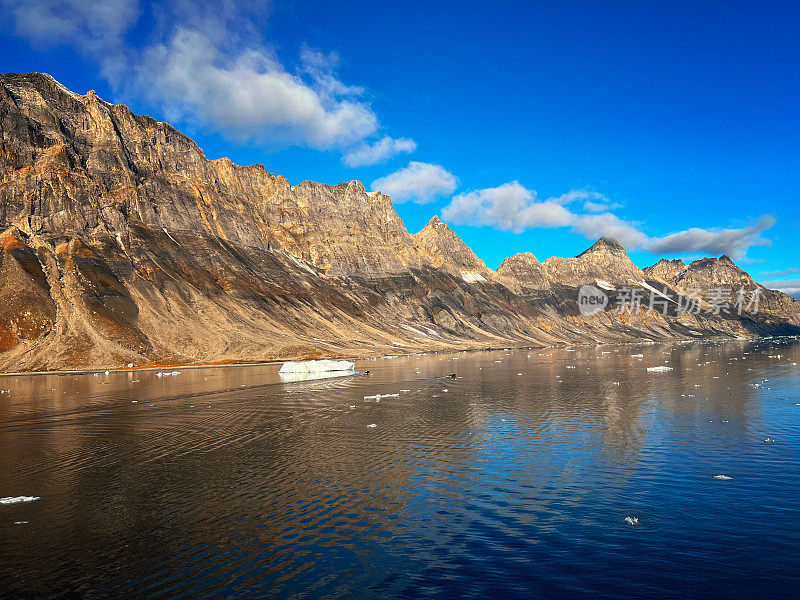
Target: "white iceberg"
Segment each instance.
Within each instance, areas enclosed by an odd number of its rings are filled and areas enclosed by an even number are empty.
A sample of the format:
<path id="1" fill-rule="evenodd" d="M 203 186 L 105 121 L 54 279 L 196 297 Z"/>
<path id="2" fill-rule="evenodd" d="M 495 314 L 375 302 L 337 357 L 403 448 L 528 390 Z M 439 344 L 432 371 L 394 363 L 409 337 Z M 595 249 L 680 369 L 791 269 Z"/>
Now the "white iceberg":
<path id="1" fill-rule="evenodd" d="M 285 362 L 278 373 L 308 373 L 354 371 L 355 363 L 344 360 L 339 361 L 327 360 L 310 360 L 299 362 Z"/>
<path id="2" fill-rule="evenodd" d="M 664 372 L 673 370 L 672 367 L 664 366 L 658 366 L 654 367 L 648 367 L 647 370 L 649 372 Z"/>
<path id="3" fill-rule="evenodd" d="M 354 374 L 355 363 L 344 360 L 339 361 L 327 360 L 309 360 L 311 361 L 293 362 L 285 362 L 279 371 L 280 381 L 287 382 L 291 382 L 336 377 L 350 376 Z"/>
<path id="4" fill-rule="evenodd" d="M 18 496 L 16 497 L 8 497 L 0 498 L 0 504 L 4 505 L 22 503 L 40 501 L 42 497 L 26 496 Z"/>

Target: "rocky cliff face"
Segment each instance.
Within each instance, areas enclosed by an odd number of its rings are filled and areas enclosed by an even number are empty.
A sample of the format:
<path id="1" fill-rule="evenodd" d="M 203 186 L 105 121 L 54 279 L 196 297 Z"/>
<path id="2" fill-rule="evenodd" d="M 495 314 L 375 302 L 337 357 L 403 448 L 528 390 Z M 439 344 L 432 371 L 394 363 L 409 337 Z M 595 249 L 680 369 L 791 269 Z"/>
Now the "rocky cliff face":
<path id="1" fill-rule="evenodd" d="M 455 232 L 444 223 L 435 215 L 422 230 L 413 236 L 415 243 L 434 268 L 447 270 L 468 282 L 486 281 L 492 279 L 493 273 L 458 236 Z"/>
<path id="2" fill-rule="evenodd" d="M 550 281 L 567 286 L 579 286 L 585 283 L 598 280 L 621 286 L 636 284 L 644 280 L 644 273 L 631 262 L 624 249 L 617 241 L 606 238 L 601 238 L 591 247 L 574 258 L 566 258 L 553 257 L 545 261 L 544 265 Z"/>
<path id="3" fill-rule="evenodd" d="M 669 259 L 660 259 L 657 263 L 644 269 L 643 273 L 650 279 L 673 285 L 675 285 L 687 268 L 685 263 L 679 259 L 667 260 Z"/>
<path id="4" fill-rule="evenodd" d="M 537 259 L 531 252 L 525 252 L 510 257 L 504 260 L 498 268 L 497 275 L 501 277 L 507 282 L 518 285 L 522 288 L 528 290 L 550 290 L 550 282 L 546 268 Z"/>
<path id="5" fill-rule="evenodd" d="M 93 92 L 78 96 L 43 74 L 0 75 L 0 370 L 106 367 L 134 364 L 265 360 L 329 356 L 361 356 L 401 352 L 717 335 L 758 335 L 800 331 L 797 304 L 773 292 L 771 313 L 762 318 L 724 319 L 703 315 L 687 319 L 633 314 L 621 319 L 609 311 L 588 319 L 577 313 L 577 287 L 599 279 L 619 285 L 652 277 L 672 286 L 691 282 L 732 281 L 738 276 L 724 260 L 688 267 L 680 276 L 639 271 L 616 242 L 603 239 L 578 257 L 539 262 L 528 253 L 507 259 L 495 275 L 446 225 L 435 218 L 417 235 L 410 235 L 385 194 L 367 193 L 359 181 L 330 186 L 306 181 L 294 186 L 259 165 L 241 167 L 223 159 L 209 161 L 192 141 L 168 125 L 100 100 Z"/>

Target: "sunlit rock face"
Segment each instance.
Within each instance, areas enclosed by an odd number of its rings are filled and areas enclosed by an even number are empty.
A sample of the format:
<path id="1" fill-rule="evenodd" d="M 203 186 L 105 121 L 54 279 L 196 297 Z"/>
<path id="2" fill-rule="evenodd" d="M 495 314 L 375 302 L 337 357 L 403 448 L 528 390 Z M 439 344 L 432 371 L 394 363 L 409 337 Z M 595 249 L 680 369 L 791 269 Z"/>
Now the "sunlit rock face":
<path id="1" fill-rule="evenodd" d="M 504 260 L 497 270 L 497 274 L 505 280 L 513 284 L 514 282 L 524 288 L 531 290 L 546 290 L 550 289 L 550 285 L 546 268 L 537 259 L 531 252 L 525 252 L 514 255 Z"/>
<path id="2" fill-rule="evenodd" d="M 69 91 L 46 74 L 0 75 L 0 338 L 0 370 L 105 367 L 133 364 L 238 361 L 377 355 L 402 352 L 687 337 L 687 325 L 681 319 L 627 317 L 623 325 L 609 312 L 587 319 L 577 312 L 577 288 L 599 280 L 617 286 L 653 279 L 672 286 L 694 283 L 743 281 L 748 276 L 725 257 L 647 274 L 636 268 L 616 241 L 603 239 L 576 258 L 552 258 L 541 265 L 530 253 L 507 258 L 495 274 L 448 226 L 435 218 L 418 234 L 410 235 L 386 194 L 367 192 L 357 180 L 332 186 L 308 181 L 293 185 L 259 165 L 239 166 L 226 159 L 208 160 L 196 143 L 170 126 L 106 102 L 91 92 L 81 95 Z M 771 311 L 762 320 L 702 317 L 692 320 L 692 335 L 758 335 L 797 331 L 798 303 L 772 291 L 767 299 Z"/>
<path id="3" fill-rule="evenodd" d="M 553 257 L 545 261 L 544 265 L 551 282 L 569 286 L 578 286 L 593 280 L 600 280 L 616 285 L 631 285 L 642 281 L 644 276 L 641 270 L 634 265 L 621 245 L 613 239 L 601 238 L 594 245 L 574 258 L 566 258 Z"/>
<path id="4" fill-rule="evenodd" d="M 449 271 L 470 283 L 486 281 L 491 280 L 494 274 L 459 237 L 449 226 L 434 216 L 422 230 L 413 236 L 415 242 L 423 255 L 433 267 Z"/>

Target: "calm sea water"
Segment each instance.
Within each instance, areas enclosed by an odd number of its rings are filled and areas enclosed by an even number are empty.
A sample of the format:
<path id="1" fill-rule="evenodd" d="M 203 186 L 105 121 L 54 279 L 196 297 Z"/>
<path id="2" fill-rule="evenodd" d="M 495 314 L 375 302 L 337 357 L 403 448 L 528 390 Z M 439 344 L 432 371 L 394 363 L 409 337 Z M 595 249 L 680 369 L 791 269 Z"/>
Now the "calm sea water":
<path id="1" fill-rule="evenodd" d="M 611 346 L 441 355 L 362 361 L 356 367 L 372 374 L 353 378 L 297 383 L 280 383 L 276 366 L 194 369 L 159 377 L 156 372 L 0 377 L 0 447 L 0 497 L 39 496 L 41 501 L 0 505 L 0 593 L 3 597 L 304 598 L 631 598 L 708 598 L 798 597 L 800 574 L 800 344 L 786 340 L 743 342 Z M 673 370 L 656 372 L 646 368 L 666 365 Z"/>

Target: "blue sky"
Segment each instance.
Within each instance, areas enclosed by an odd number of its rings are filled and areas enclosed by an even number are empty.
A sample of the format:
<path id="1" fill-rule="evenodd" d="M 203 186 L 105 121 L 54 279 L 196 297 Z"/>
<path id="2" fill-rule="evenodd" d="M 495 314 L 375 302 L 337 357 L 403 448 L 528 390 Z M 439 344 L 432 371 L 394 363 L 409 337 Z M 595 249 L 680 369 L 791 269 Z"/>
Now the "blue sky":
<path id="1" fill-rule="evenodd" d="M 729 253 L 761 281 L 786 280 L 782 287 L 800 289 L 797 236 L 800 231 L 800 106 L 800 4 L 793 2 L 731 2 L 387 3 L 309 2 L 213 3 L 63 0 L 0 0 L 5 16 L 0 29 L 0 71 L 45 71 L 79 94 L 94 88 L 101 97 L 169 122 L 194 138 L 210 158 L 228 156 L 240 164 L 261 163 L 295 183 L 307 179 L 333 183 L 354 179 L 391 194 L 410 231 L 418 231 L 435 213 L 443 217 L 491 268 L 515 252 L 530 251 L 540 258 L 575 255 L 602 234 L 619 237 L 638 266 L 648 266 L 662 256 L 688 258 Z"/>

